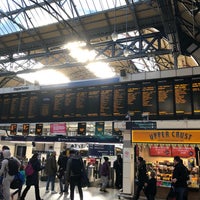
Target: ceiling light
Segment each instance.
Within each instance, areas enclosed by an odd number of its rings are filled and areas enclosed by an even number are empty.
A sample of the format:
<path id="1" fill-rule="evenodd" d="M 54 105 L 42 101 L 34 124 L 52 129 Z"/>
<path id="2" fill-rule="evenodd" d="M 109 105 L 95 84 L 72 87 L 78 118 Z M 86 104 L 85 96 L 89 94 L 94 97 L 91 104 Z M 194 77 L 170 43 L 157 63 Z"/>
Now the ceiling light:
<path id="1" fill-rule="evenodd" d="M 118 39 L 118 35 L 116 31 L 114 31 L 111 36 L 111 37 L 114 42 Z"/>
<path id="2" fill-rule="evenodd" d="M 123 52 L 124 56 L 127 57 L 129 56 L 129 51 L 126 47 Z"/>

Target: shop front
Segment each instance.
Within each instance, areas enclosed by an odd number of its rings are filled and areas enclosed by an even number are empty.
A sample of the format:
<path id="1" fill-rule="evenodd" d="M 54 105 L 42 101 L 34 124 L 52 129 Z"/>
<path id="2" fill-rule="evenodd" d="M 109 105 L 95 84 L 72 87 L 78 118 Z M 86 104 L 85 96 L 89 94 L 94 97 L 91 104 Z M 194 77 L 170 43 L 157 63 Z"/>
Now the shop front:
<path id="1" fill-rule="evenodd" d="M 171 184 L 172 173 L 174 168 L 173 163 L 173 156 L 180 156 L 184 164 L 188 169 L 190 173 L 188 182 L 189 194 L 189 198 L 194 200 L 199 199 L 200 192 L 199 191 L 199 183 L 200 177 L 199 166 L 199 162 L 200 130 L 132 130 L 132 144 L 134 145 L 136 152 L 135 156 L 142 156 L 146 160 L 147 168 L 148 172 L 152 171 L 156 172 L 158 190 L 157 194 L 157 198 L 166 199 L 166 195 L 168 191 Z"/>

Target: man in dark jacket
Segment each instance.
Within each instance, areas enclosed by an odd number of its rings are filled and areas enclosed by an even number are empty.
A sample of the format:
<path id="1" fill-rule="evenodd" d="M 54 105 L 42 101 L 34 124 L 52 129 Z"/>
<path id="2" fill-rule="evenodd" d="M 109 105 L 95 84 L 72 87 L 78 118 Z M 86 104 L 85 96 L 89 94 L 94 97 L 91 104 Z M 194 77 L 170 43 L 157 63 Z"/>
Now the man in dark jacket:
<path id="1" fill-rule="evenodd" d="M 137 188 L 134 200 L 138 200 L 140 195 L 141 190 L 144 190 L 144 187 L 146 187 L 148 183 L 148 177 L 146 168 L 146 164 L 145 160 L 141 157 L 138 157 L 138 167 L 137 171 L 138 169 L 137 173 L 138 177 L 137 175 L 138 180 L 137 184 Z"/>
<path id="2" fill-rule="evenodd" d="M 174 169 L 172 177 L 172 184 L 175 188 L 175 192 L 177 193 L 177 200 L 187 200 L 187 186 L 188 174 L 188 170 L 184 165 L 182 160 L 179 156 L 175 156 L 174 159 Z"/>
<path id="3" fill-rule="evenodd" d="M 116 178 L 115 183 L 116 188 L 120 189 L 122 188 L 123 172 L 123 160 L 121 156 L 122 155 L 117 155 L 117 159 L 115 160 L 113 164 L 113 168 L 115 169 Z"/>

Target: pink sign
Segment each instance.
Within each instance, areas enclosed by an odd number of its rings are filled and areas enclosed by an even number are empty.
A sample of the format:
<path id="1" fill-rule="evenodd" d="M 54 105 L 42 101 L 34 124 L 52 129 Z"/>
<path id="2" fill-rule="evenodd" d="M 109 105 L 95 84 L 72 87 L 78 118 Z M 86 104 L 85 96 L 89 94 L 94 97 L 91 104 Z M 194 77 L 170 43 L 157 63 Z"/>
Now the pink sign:
<path id="1" fill-rule="evenodd" d="M 171 147 L 169 146 L 151 146 L 149 150 L 150 152 L 150 156 L 158 156 L 171 157 Z"/>
<path id="2" fill-rule="evenodd" d="M 59 123 L 55 124 L 50 124 L 50 133 L 53 135 L 66 135 L 66 123 Z"/>

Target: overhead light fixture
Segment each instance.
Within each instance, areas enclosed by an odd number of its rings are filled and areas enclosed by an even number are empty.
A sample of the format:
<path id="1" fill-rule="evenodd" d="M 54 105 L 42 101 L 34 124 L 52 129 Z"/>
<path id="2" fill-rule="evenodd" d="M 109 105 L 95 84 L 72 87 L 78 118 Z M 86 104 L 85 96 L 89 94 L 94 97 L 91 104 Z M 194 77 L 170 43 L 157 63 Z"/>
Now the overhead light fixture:
<path id="1" fill-rule="evenodd" d="M 126 47 L 123 52 L 124 56 L 127 57 L 129 56 L 129 51 L 127 47 Z"/>
<path id="2" fill-rule="evenodd" d="M 128 15 L 127 17 L 128 13 L 128 5 L 126 8 L 126 45 L 125 43 L 126 46 L 123 52 L 124 56 L 127 57 L 129 56 L 129 50 L 127 46 L 128 46 L 127 41 L 128 33 L 128 29 L 127 25 L 128 26 L 127 22 L 128 20 L 127 19 Z"/>
<path id="3" fill-rule="evenodd" d="M 111 35 L 111 37 L 114 42 L 118 39 L 118 35 L 116 31 L 116 8 L 117 0 L 115 0 L 114 11 L 114 31 Z"/>

